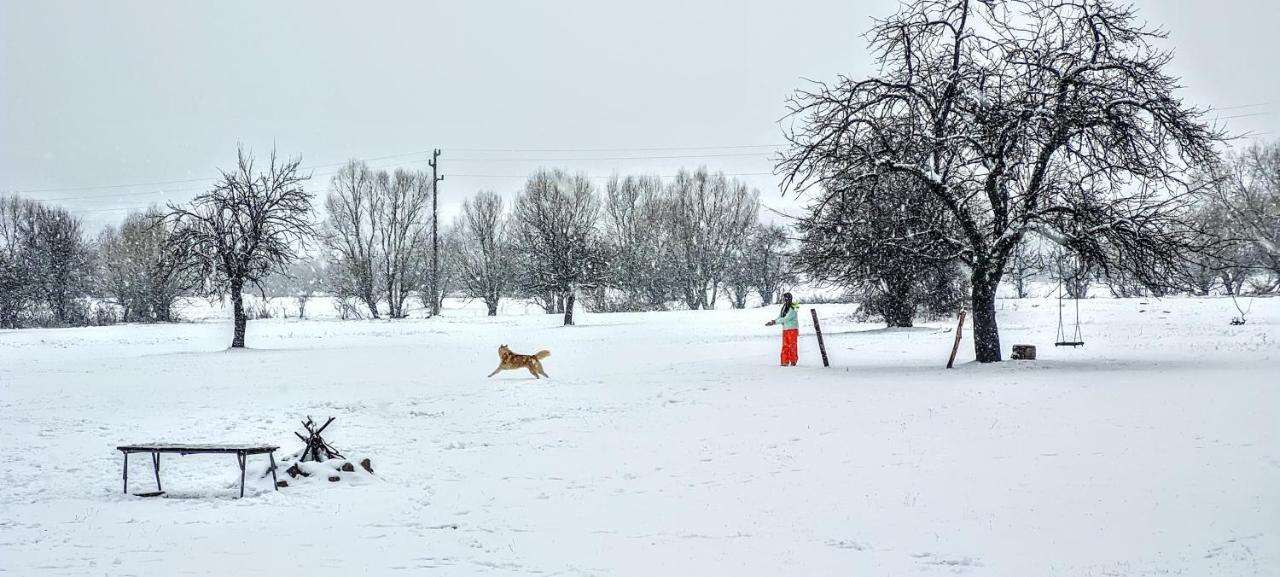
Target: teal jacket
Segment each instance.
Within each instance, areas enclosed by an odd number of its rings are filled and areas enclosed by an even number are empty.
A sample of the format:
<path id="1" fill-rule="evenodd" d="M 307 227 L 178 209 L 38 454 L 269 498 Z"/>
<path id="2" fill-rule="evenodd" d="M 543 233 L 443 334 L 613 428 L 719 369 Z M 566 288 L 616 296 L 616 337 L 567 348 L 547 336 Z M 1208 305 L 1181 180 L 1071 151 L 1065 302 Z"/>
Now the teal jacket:
<path id="1" fill-rule="evenodd" d="M 795 303 L 792 303 L 790 310 L 784 315 L 776 319 L 776 322 L 781 325 L 783 330 L 798 329 L 798 316 L 799 304 Z"/>

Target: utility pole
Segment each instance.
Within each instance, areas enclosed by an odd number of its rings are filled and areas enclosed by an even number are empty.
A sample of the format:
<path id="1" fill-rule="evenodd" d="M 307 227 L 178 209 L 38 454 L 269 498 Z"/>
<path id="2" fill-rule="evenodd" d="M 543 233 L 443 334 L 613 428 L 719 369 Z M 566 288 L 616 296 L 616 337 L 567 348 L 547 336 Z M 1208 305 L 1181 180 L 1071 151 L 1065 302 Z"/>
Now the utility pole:
<path id="1" fill-rule="evenodd" d="M 440 311 L 439 302 L 440 296 L 439 274 L 440 276 L 438 242 L 438 192 L 439 182 L 444 180 L 444 176 L 438 176 L 438 158 L 441 153 L 441 149 L 433 149 L 432 157 L 428 163 L 432 170 L 433 183 L 432 188 L 432 257 L 430 289 L 432 293 L 430 312 L 431 316 L 437 316 Z"/>

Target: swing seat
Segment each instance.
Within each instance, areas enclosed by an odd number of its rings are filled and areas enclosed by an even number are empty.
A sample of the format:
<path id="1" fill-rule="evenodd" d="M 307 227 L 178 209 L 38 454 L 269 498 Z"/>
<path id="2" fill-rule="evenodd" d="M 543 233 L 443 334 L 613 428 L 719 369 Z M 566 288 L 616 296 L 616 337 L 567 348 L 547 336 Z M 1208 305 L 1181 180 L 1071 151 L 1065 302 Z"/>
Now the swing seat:
<path id="1" fill-rule="evenodd" d="M 1060 341 L 1053 343 L 1058 347 L 1069 346 L 1074 348 L 1075 347 L 1083 346 L 1086 344 L 1082 341 Z"/>

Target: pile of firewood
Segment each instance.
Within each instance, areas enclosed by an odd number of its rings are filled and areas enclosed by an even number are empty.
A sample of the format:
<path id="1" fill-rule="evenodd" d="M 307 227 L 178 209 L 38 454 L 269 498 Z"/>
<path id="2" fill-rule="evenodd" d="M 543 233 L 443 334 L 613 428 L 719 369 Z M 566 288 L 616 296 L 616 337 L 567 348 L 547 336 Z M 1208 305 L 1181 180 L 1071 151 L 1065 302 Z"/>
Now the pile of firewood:
<path id="1" fill-rule="evenodd" d="M 301 422 L 307 433 L 305 437 L 297 431 L 293 433 L 305 444 L 298 461 L 312 461 L 321 462 L 336 458 L 342 458 L 341 454 L 321 437 L 321 433 L 334 421 L 335 417 L 329 417 L 325 424 L 317 428 L 309 415 L 306 420 Z"/>
<path id="2" fill-rule="evenodd" d="M 309 415 L 306 420 L 301 423 L 307 434 L 294 433 L 303 443 L 303 448 L 283 458 L 281 463 L 290 463 L 284 472 L 294 479 L 306 478 L 314 476 L 326 477 L 331 483 L 342 480 L 342 473 L 356 473 L 356 466 L 320 436 L 335 419 L 331 417 L 319 428 Z M 360 467 L 369 474 L 373 474 L 371 459 L 366 458 L 359 461 Z M 278 487 L 286 487 L 290 484 L 282 479 L 277 482 Z"/>

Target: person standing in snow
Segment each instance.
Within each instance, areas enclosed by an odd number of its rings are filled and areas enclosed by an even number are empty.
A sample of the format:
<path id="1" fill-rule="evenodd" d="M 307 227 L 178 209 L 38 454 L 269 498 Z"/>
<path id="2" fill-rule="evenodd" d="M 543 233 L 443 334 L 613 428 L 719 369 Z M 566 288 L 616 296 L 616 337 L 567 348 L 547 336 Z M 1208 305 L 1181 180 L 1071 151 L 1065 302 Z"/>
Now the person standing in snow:
<path id="1" fill-rule="evenodd" d="M 798 313 L 799 305 L 793 302 L 793 295 L 788 292 L 782 295 L 782 305 L 779 318 L 766 322 L 766 326 L 782 325 L 782 334 L 783 340 L 781 354 L 781 366 L 795 366 L 798 361 Z"/>

